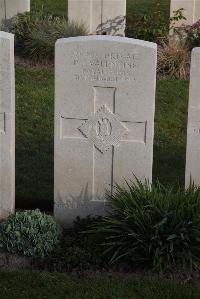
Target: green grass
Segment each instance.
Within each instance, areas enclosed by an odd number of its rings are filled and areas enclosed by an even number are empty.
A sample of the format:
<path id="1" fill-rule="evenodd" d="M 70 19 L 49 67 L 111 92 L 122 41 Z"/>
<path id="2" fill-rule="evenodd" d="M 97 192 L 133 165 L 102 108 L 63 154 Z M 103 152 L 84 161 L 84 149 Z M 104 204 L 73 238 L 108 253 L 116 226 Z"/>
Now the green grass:
<path id="1" fill-rule="evenodd" d="M 154 160 L 153 175 L 155 181 L 158 177 L 163 184 L 174 184 L 178 183 L 183 186 L 184 182 L 185 169 L 186 147 L 186 138 L 188 99 L 188 92 L 189 86 L 187 81 L 172 80 L 170 81 L 158 81 L 157 84 L 156 105 L 155 124 Z"/>
<path id="2" fill-rule="evenodd" d="M 24 208 L 37 208 L 52 209 L 53 201 L 53 123 L 54 97 L 54 77 L 53 70 L 36 70 L 17 68 L 16 73 L 16 197 L 17 207 Z M 179 182 L 183 185 L 184 181 L 186 131 L 187 115 L 188 82 L 184 81 L 158 81 L 157 86 L 156 109 L 155 136 L 153 177 L 155 181 L 158 177 L 163 184 Z"/>
<path id="3" fill-rule="evenodd" d="M 133 11 L 138 13 L 139 14 L 143 14 L 147 13 L 150 9 L 156 9 L 156 3 L 158 6 L 160 11 L 163 11 L 164 15 L 165 13 L 167 17 L 169 16 L 170 8 L 170 0 L 128 0 L 127 3 L 127 12 L 130 13 Z"/>
<path id="4" fill-rule="evenodd" d="M 53 70 L 43 70 L 17 69 L 16 72 L 16 191 L 17 205 L 21 208 L 35 208 L 36 206 L 47 209 L 51 209 L 53 202 L 53 133 L 54 85 Z"/>
<path id="5" fill-rule="evenodd" d="M 1 299 L 18 298 L 16 299 L 31 298 L 42 298 L 55 299 L 59 298 L 66 299 L 126 299 L 188 299 L 195 299 L 200 298 L 200 289 L 196 286 L 191 285 L 187 286 L 170 281 L 165 281 L 153 279 L 141 279 L 128 275 L 115 275 L 103 277 L 75 278 L 71 278 L 63 274 L 37 273 L 31 273 L 27 272 L 19 273 L 9 273 L 1 272 L 0 277 Z"/>
<path id="6" fill-rule="evenodd" d="M 41 9 L 46 13 L 54 15 L 66 16 L 67 14 L 67 0 L 57 0 L 59 1 L 53 0 L 31 0 L 31 10 L 40 10 L 41 12 Z"/>

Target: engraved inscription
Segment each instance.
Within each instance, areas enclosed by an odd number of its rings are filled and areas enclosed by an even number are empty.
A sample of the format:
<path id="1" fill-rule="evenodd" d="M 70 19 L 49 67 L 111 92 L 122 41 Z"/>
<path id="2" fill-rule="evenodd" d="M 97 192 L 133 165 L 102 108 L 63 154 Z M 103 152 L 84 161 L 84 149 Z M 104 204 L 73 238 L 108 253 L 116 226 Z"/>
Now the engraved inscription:
<path id="1" fill-rule="evenodd" d="M 78 50 L 71 54 L 72 64 L 74 71 L 74 76 L 75 80 L 80 81 L 80 80 L 93 81 L 118 82 L 122 82 L 127 81 L 134 80 L 134 76 L 136 64 L 136 59 L 137 55 L 134 53 L 121 53 L 117 52 L 109 53 L 99 53 L 92 51 L 84 51 Z"/>
<path id="2" fill-rule="evenodd" d="M 83 123 L 78 129 L 81 131 L 84 136 L 88 138 L 89 143 L 92 143 L 100 152 L 104 154 L 105 152 L 113 146 L 118 146 L 120 143 L 120 141 L 125 134 L 129 132 L 125 125 L 122 124 L 119 120 L 116 115 L 111 112 L 106 105 L 103 105 L 95 114 L 95 115 Z"/>
<path id="3" fill-rule="evenodd" d="M 200 128 L 194 128 L 193 131 L 196 135 L 199 135 L 200 133 Z"/>
<path id="4" fill-rule="evenodd" d="M 73 201 L 66 201 L 65 203 L 63 202 L 59 202 L 54 204 L 54 206 L 58 207 L 56 208 L 60 208 L 65 209 L 63 208 L 70 209 L 77 209 L 78 207 L 78 203 Z"/>
<path id="5" fill-rule="evenodd" d="M 195 136 L 199 136 L 200 134 L 200 122 L 196 122 L 189 124 L 188 128 L 189 132 L 190 133 L 191 133 Z"/>

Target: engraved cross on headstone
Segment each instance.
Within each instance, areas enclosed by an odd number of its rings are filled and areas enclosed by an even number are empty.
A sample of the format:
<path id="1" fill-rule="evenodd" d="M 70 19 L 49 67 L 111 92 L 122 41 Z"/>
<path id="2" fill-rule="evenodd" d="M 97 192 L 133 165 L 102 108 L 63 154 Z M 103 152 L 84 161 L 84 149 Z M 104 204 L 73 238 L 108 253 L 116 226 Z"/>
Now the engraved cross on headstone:
<path id="1" fill-rule="evenodd" d="M 116 101 L 115 96 L 117 91 L 116 88 L 110 87 L 93 87 L 94 91 L 94 109 L 89 118 L 69 118 L 61 115 L 61 139 L 77 139 L 87 141 L 89 145 L 93 146 L 93 194 L 92 196 L 93 200 L 106 200 L 98 195 L 100 194 L 104 194 L 105 190 L 112 192 L 113 182 L 113 163 L 109 163 L 113 160 L 115 150 L 122 142 L 133 142 L 146 143 L 146 121 L 140 121 L 124 120 L 119 116 L 115 114 Z M 94 166 L 96 165 L 94 164 L 103 166 L 100 171 Z M 104 173 L 104 180 L 102 180 L 102 170 Z M 101 175 L 101 180 L 98 180 L 98 175 Z M 101 181 L 101 187 L 99 183 Z"/>
<path id="2" fill-rule="evenodd" d="M 5 134 L 6 132 L 6 113 L 4 112 L 0 112 L 0 134 Z"/>

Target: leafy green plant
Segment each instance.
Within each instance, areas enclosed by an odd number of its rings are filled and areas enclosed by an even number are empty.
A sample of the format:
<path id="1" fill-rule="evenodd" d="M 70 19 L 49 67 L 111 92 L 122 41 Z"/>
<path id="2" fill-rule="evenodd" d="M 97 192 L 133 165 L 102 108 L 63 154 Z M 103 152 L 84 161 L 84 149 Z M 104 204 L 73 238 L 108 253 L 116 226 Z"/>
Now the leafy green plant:
<path id="1" fill-rule="evenodd" d="M 66 18 L 62 17 L 46 16 L 38 14 L 25 13 L 23 14 L 18 14 L 9 31 L 15 34 L 16 38 L 16 45 L 19 53 L 26 57 L 39 61 L 47 60 L 48 61 L 53 61 L 54 57 L 54 50 L 56 39 L 77 36 L 82 36 L 88 34 L 83 24 L 79 24 L 75 22 L 68 22 Z"/>
<path id="2" fill-rule="evenodd" d="M 134 13 L 127 14 L 127 22 L 126 35 L 129 37 L 141 39 L 158 43 L 168 38 L 169 30 L 176 30 L 176 22 L 185 19 L 183 14 L 183 10 L 181 9 L 174 11 L 174 15 L 170 18 L 166 18 L 166 13 L 161 9 L 161 5 L 159 0 L 153 0 L 151 5 L 149 11 L 142 15 Z"/>
<path id="3" fill-rule="evenodd" d="M 75 226 L 72 231 L 66 231 L 63 236 L 62 241 L 55 252 L 46 258 L 41 260 L 42 269 L 44 265 L 48 265 L 48 270 L 52 271 L 66 272 L 70 272 L 74 270 L 79 271 L 102 269 L 107 266 L 105 259 L 102 255 L 102 248 L 95 242 L 96 238 L 91 235 L 81 234 L 82 229 L 88 227 L 84 225 L 88 220 L 87 218 L 80 223 L 84 223 L 80 232 Z"/>
<path id="4" fill-rule="evenodd" d="M 0 246 L 1 250 L 6 251 L 12 253 L 16 253 L 21 254 L 26 256 L 39 257 L 43 257 L 51 253 L 55 249 L 59 242 L 61 237 L 61 229 L 52 216 L 41 213 L 39 210 L 27 210 L 22 212 L 17 212 L 14 214 L 9 216 L 8 219 L 0 224 Z"/>
<path id="5" fill-rule="evenodd" d="M 198 267 L 200 260 L 200 188 L 196 188 L 191 185 L 187 190 L 183 191 L 179 188 L 175 189 L 166 188 L 158 183 L 152 186 L 147 183 L 143 184 L 139 180 L 135 183 L 127 183 L 127 188 L 117 185 L 113 194 L 108 200 L 109 207 L 111 211 L 109 215 L 101 220 L 92 225 L 88 233 L 93 233 L 96 237 L 100 236 L 104 239 L 101 243 L 102 249 L 106 255 L 110 257 L 110 263 L 116 263 L 121 262 L 136 263 L 138 262 L 143 265 L 149 265 L 155 269 L 159 270 L 163 270 L 171 266 L 183 266 Z"/>
<path id="6" fill-rule="evenodd" d="M 183 28 L 183 30 L 186 36 L 186 41 L 188 45 L 189 48 L 192 49 L 195 47 L 199 47 L 200 45 L 200 20 L 198 21 L 192 25 L 188 25 Z"/>
<path id="7" fill-rule="evenodd" d="M 42 15 L 34 14 L 27 12 L 23 13 L 20 13 L 16 16 L 8 20 L 5 20 L 3 23 L 3 27 L 4 31 L 7 31 L 12 33 L 15 34 L 15 41 L 18 48 L 23 49 L 24 44 L 24 40 L 26 40 L 26 39 L 32 31 L 34 27 L 34 24 L 39 17 L 42 17 Z"/>

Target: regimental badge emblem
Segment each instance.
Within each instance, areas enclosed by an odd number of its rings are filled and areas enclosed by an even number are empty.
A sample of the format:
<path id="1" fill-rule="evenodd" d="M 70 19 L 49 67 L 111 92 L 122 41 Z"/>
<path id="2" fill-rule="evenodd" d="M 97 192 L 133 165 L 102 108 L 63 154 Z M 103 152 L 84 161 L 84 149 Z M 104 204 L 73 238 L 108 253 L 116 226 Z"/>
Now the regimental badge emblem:
<path id="1" fill-rule="evenodd" d="M 92 144 L 103 154 L 113 146 L 117 147 L 122 139 L 124 135 L 128 134 L 128 129 L 125 125 L 121 123 L 117 116 L 109 110 L 109 109 L 105 104 L 99 109 L 97 110 L 94 116 L 87 120 L 78 128 L 81 133 L 88 139 L 88 142 Z"/>

